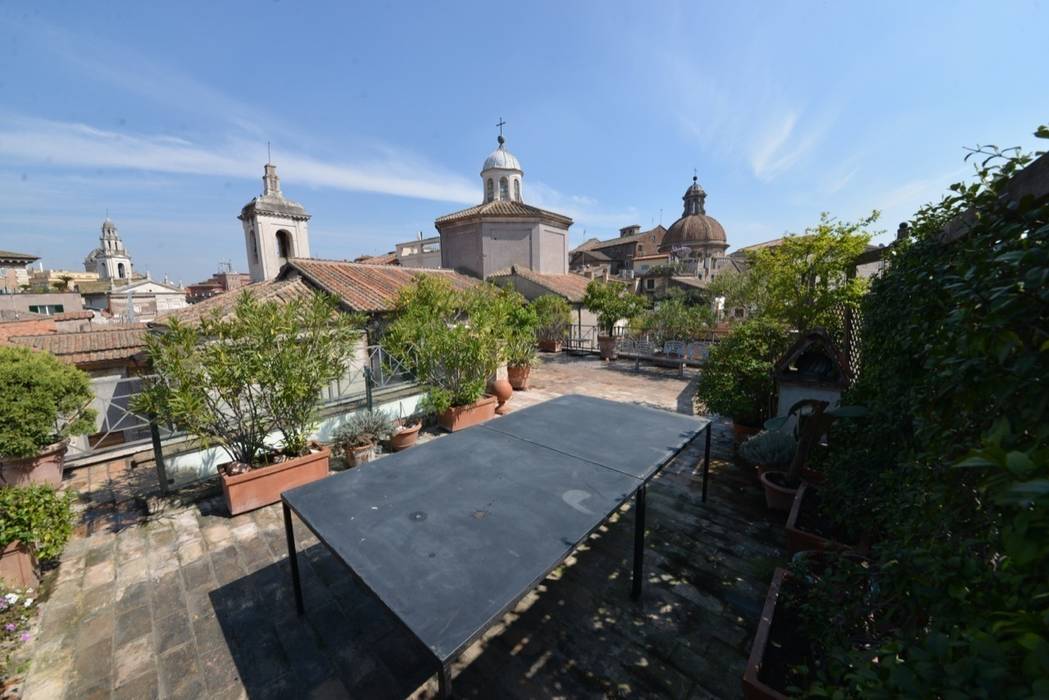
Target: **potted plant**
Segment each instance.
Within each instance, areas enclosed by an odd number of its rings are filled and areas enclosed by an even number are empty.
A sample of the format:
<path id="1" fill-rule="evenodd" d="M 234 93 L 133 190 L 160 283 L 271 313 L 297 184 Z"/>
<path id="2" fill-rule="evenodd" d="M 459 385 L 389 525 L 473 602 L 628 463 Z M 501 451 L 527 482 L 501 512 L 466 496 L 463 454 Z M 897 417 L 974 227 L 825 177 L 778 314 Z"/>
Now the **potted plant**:
<path id="1" fill-rule="evenodd" d="M 747 436 L 757 434 L 764 421 L 769 418 L 771 398 L 774 390 L 773 373 L 774 362 L 787 350 L 790 341 L 786 328 L 776 321 L 759 317 L 745 321 L 734 328 L 727 338 L 712 347 L 698 381 L 696 395 L 709 412 L 732 418 L 737 445 Z"/>
<path id="2" fill-rule="evenodd" d="M 59 492 L 52 486 L 45 483 L 17 487 L 9 486 L 0 488 L 0 578 L 9 585 L 16 587 L 35 587 L 38 582 L 38 562 L 56 559 L 71 535 L 73 529 L 72 492 Z"/>
<path id="3" fill-rule="evenodd" d="M 624 319 L 628 321 L 637 316 L 647 308 L 647 298 L 634 294 L 624 283 L 594 279 L 587 286 L 583 301 L 584 306 L 598 316 L 597 320 L 599 329 L 598 341 L 601 359 L 606 360 L 614 360 L 617 356 L 614 328 L 619 321 Z"/>
<path id="4" fill-rule="evenodd" d="M 384 411 L 377 409 L 367 409 L 352 415 L 334 431 L 333 440 L 341 452 L 345 461 L 349 467 L 355 467 L 374 459 L 375 449 L 379 442 L 386 439 L 395 432 L 396 427 L 390 416 Z"/>
<path id="5" fill-rule="evenodd" d="M 402 291 L 394 320 L 387 326 L 382 342 L 388 353 L 412 371 L 428 388 L 423 404 L 426 409 L 436 414 L 440 425 L 446 430 L 454 432 L 490 419 L 495 415 L 496 397 L 484 395 L 489 379 L 496 373 L 505 343 L 507 314 L 510 307 L 508 294 L 490 285 L 479 285 L 465 292 L 454 291 L 447 281 L 437 276 L 422 276 L 415 283 Z"/>
<path id="6" fill-rule="evenodd" d="M 507 365 L 507 378 L 513 390 L 527 390 L 530 371 L 536 360 L 536 331 L 538 324 L 538 316 L 534 306 L 524 303 L 520 303 L 509 312 L 507 326 L 507 336 L 504 348 L 504 354 Z"/>
<path id="7" fill-rule="evenodd" d="M 15 485 L 37 483 L 46 483 L 57 487 L 61 483 L 64 458 L 70 436 L 94 432 L 95 411 L 89 407 L 93 397 L 88 376 L 79 369 L 61 362 L 51 354 L 26 348 L 0 346 L 0 393 L 4 398 L 0 403 L 0 484 Z"/>
<path id="8" fill-rule="evenodd" d="M 309 442 L 317 421 L 321 390 L 345 372 L 345 357 L 359 338 L 360 317 L 339 312 L 336 299 L 320 294 L 283 303 L 257 301 L 246 291 L 240 295 L 230 316 L 207 316 L 195 327 L 173 320 L 164 331 L 147 338 L 147 351 L 155 372 L 134 404 L 136 410 L 146 412 L 197 437 L 204 446 L 218 445 L 231 459 L 219 467 L 222 490 L 231 516 L 279 501 L 281 492 L 328 475 L 330 450 Z"/>
<path id="9" fill-rule="evenodd" d="M 537 334 L 539 350 L 546 352 L 560 352 L 565 335 L 571 325 L 571 309 L 567 301 L 562 296 L 546 294 L 538 297 L 531 302 L 537 317 Z"/>
<path id="10" fill-rule="evenodd" d="M 766 430 L 748 439 L 740 445 L 739 452 L 744 459 L 755 467 L 759 476 L 768 470 L 781 470 L 786 468 L 792 460 L 797 447 L 797 442 L 791 433 L 778 430 Z"/>
<path id="11" fill-rule="evenodd" d="M 396 452 L 404 450 L 409 448 L 417 442 L 423 423 L 423 415 L 419 413 L 414 413 L 408 416 L 398 419 L 393 431 L 389 437 L 389 446 L 392 451 Z"/>

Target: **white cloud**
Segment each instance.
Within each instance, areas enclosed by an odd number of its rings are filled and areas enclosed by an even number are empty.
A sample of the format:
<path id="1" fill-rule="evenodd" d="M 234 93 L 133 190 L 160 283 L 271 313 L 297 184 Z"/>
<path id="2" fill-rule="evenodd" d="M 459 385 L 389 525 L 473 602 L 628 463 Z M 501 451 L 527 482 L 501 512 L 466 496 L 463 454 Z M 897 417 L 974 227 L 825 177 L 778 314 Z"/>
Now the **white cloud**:
<path id="1" fill-rule="evenodd" d="M 230 139 L 218 146 L 206 146 L 168 135 L 127 134 L 99 129 L 85 124 L 22 118 L 0 127 L 0 155 L 14 162 L 52 167 L 129 169 L 153 172 L 247 178 L 257 178 L 259 143 L 241 139 Z M 462 177 L 447 172 L 409 155 L 386 149 L 378 157 L 362 162 L 328 161 L 297 153 L 282 153 L 279 163 L 283 175 L 305 184 L 354 191 L 370 192 L 449 202 L 472 203 L 478 198 L 478 186 Z"/>

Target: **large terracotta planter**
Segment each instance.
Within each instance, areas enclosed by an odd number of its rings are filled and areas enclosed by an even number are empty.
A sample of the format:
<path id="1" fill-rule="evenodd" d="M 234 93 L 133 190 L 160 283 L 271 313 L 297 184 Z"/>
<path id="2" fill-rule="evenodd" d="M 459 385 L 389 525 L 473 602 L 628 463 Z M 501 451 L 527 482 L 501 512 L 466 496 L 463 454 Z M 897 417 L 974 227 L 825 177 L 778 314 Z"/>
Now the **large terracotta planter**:
<path id="1" fill-rule="evenodd" d="M 422 425 L 421 421 L 406 427 L 402 426 L 389 438 L 390 448 L 395 452 L 401 451 L 414 445 L 418 438 Z"/>
<path id="2" fill-rule="evenodd" d="M 10 587 L 19 588 L 36 588 L 39 582 L 38 563 L 28 547 L 16 541 L 7 545 L 0 554 L 0 579 Z"/>
<path id="3" fill-rule="evenodd" d="M 64 461 L 64 457 L 68 447 L 68 441 L 62 441 L 49 446 L 33 457 L 23 458 L 0 458 L 0 485 L 15 485 L 48 484 L 57 487 L 61 485 Z"/>
<path id="4" fill-rule="evenodd" d="M 612 336 L 599 335 L 598 340 L 599 351 L 601 359 L 611 361 L 617 359 L 618 355 L 616 344 L 616 338 Z"/>
<path id="5" fill-rule="evenodd" d="M 530 374 L 531 366 L 527 365 L 507 366 L 507 377 L 510 384 L 514 390 L 522 391 L 528 389 L 528 383 Z"/>
<path id="6" fill-rule="evenodd" d="M 765 491 L 766 503 L 769 509 L 787 512 L 791 510 L 798 489 L 785 487 L 773 482 L 770 478 L 771 475 L 785 476 L 785 472 L 773 470 L 769 470 L 762 474 L 760 478 Z"/>
<path id="7" fill-rule="evenodd" d="M 375 443 L 371 443 L 364 445 L 347 445 L 343 450 L 343 457 L 348 467 L 356 467 L 364 464 L 372 460 L 375 455 Z"/>
<path id="8" fill-rule="evenodd" d="M 462 406 L 455 406 L 439 414 L 438 421 L 441 427 L 450 432 L 455 432 L 489 420 L 494 417 L 497 401 L 496 396 L 486 396 L 475 403 Z"/>
<path id="9" fill-rule="evenodd" d="M 221 475 L 221 480 L 223 495 L 230 514 L 235 515 L 269 505 L 280 500 L 281 493 L 292 488 L 324 478 L 329 474 L 330 448 L 319 448 L 310 454 L 273 465 L 252 470 L 245 473 L 232 476 Z"/>
<path id="10" fill-rule="evenodd" d="M 773 577 L 752 646 L 750 656 L 742 678 L 743 695 L 746 700 L 787 700 L 787 696 L 763 683 L 761 679 L 761 670 L 763 665 L 782 584 L 788 573 L 785 569 L 777 568 Z"/>
<path id="11" fill-rule="evenodd" d="M 792 555 L 802 552 L 850 551 L 855 553 L 859 556 L 869 553 L 870 543 L 869 537 L 863 535 L 856 544 L 847 544 L 801 529 L 798 523 L 800 517 L 804 499 L 812 496 L 815 485 L 810 483 L 803 482 L 797 491 L 786 524 L 786 537 L 788 549 Z"/>
<path id="12" fill-rule="evenodd" d="M 540 339 L 538 343 L 539 350 L 545 352 L 554 352 L 552 353 L 560 352 L 562 348 L 562 340 L 552 340 Z"/>

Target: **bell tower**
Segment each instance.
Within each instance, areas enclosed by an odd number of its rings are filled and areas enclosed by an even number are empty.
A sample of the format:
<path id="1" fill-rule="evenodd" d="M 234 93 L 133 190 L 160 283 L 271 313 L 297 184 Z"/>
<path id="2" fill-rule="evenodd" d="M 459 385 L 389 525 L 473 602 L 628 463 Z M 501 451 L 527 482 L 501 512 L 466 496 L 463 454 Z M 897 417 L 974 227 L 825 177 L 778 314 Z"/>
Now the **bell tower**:
<path id="1" fill-rule="evenodd" d="M 268 162 L 264 168 L 264 192 L 243 207 L 238 219 L 242 222 L 249 270 L 252 282 L 274 279 L 289 258 L 310 258 L 308 228 L 308 222 L 311 217 L 301 205 L 284 197 L 280 189 L 280 181 L 274 164 Z"/>

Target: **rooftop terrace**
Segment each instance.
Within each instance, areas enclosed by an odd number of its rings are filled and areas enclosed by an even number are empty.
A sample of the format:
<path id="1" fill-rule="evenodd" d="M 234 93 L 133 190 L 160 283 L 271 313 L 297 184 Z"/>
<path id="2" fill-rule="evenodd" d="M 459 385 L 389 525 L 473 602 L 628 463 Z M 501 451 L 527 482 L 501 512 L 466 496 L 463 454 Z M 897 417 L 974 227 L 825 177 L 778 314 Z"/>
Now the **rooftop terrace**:
<path id="1" fill-rule="evenodd" d="M 22 698 L 111 698 L 429 697 L 437 691 L 425 653 L 379 605 L 358 589 L 341 565 L 303 528 L 296 531 L 308 605 L 305 619 L 295 616 L 279 505 L 232 518 L 226 517 L 220 496 L 205 493 L 193 503 L 154 495 L 155 474 L 120 462 L 73 471 L 66 479 L 87 504 L 81 534 L 64 551 L 29 652 L 31 660 Z M 649 489 L 645 593 L 637 604 L 629 596 L 633 514 L 625 508 L 462 656 L 453 670 L 458 697 L 739 697 L 739 682 L 773 566 L 785 560 L 779 516 L 769 515 L 753 476 L 734 464 L 730 426 L 716 423 L 708 503 L 700 504 L 700 479 L 693 473 L 703 447 L 698 444 L 669 465 Z M 629 363 L 606 365 L 596 359 L 548 355 L 534 371 L 531 390 L 515 393 L 509 405 L 520 407 L 572 392 L 692 413 L 693 374 L 679 377 L 676 370 L 643 369 L 636 374 Z"/>

